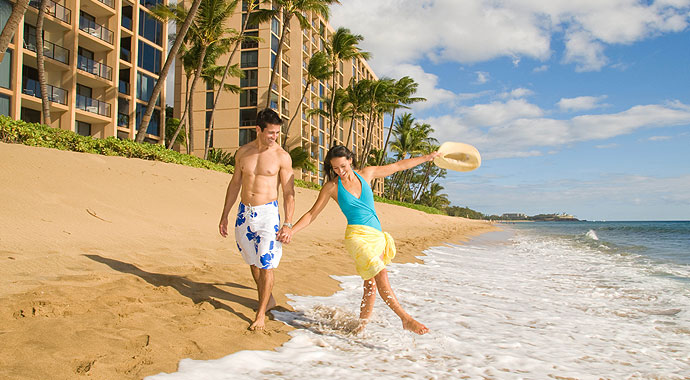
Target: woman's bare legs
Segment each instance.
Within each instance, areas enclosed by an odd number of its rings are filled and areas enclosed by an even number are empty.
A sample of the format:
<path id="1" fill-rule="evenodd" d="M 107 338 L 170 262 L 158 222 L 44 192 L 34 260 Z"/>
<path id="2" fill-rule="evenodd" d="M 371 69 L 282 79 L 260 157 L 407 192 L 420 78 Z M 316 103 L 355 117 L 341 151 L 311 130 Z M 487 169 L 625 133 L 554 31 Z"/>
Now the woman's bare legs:
<path id="1" fill-rule="evenodd" d="M 363 330 L 372 314 L 377 292 L 376 287 L 376 283 L 374 278 L 364 281 L 363 288 L 363 297 L 360 306 L 360 323 L 358 327 L 355 331 L 356 334 Z"/>
<path id="2" fill-rule="evenodd" d="M 414 319 L 408 314 L 404 310 L 395 296 L 389 282 L 386 269 L 382 269 L 374 278 L 375 284 L 381 297 L 384 301 L 395 313 L 401 319 L 404 329 L 411 331 L 420 335 L 427 333 L 430 330 L 424 325 Z M 366 287 L 367 284 L 365 280 L 365 292 L 363 301 L 368 300 L 367 296 Z M 372 310 L 374 303 L 372 298 L 370 306 Z M 363 314 L 368 304 L 367 303 L 364 308 L 361 309 Z M 367 318 L 371 315 L 371 310 L 369 310 L 368 313 Z"/>

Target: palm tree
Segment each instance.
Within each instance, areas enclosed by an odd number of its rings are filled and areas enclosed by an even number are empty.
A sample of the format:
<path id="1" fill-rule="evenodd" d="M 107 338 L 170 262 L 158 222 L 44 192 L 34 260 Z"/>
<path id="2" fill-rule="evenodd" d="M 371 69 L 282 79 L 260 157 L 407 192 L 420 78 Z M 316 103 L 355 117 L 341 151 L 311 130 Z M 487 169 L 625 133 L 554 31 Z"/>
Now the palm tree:
<path id="1" fill-rule="evenodd" d="M 41 0 L 39 7 L 38 15 L 36 25 L 36 45 L 37 61 L 39 82 L 41 95 L 43 116 L 43 123 L 48 125 L 51 124 L 50 106 L 50 102 L 48 98 L 47 87 L 47 82 L 44 61 L 45 63 L 44 50 L 44 44 L 43 35 L 45 14 L 48 4 L 48 0 Z"/>
<path id="2" fill-rule="evenodd" d="M 194 76 L 189 91 L 185 111 L 191 113 L 191 104 L 196 85 L 201 77 L 205 66 L 210 63 L 205 59 L 209 49 L 215 49 L 215 53 L 219 55 L 228 51 L 232 40 L 226 36 L 233 31 L 225 27 L 225 23 L 233 14 L 239 0 L 202 0 L 199 10 L 192 23 L 186 41 L 192 47 L 187 51 L 196 57 Z M 154 13 L 163 19 L 180 21 L 188 17 L 187 13 L 182 6 L 175 6 L 167 7 L 163 6 L 156 8 Z M 189 148 L 192 154 L 194 153 L 193 125 L 190 121 Z M 185 121 L 184 113 L 180 120 Z"/>
<path id="3" fill-rule="evenodd" d="M 315 164 L 311 162 L 309 155 L 303 148 L 299 146 L 289 151 L 292 162 L 292 168 L 300 169 L 311 172 L 315 172 L 318 170 Z"/>
<path id="4" fill-rule="evenodd" d="M 317 52 L 311 57 L 307 66 L 307 71 L 305 81 L 305 86 L 299 103 L 300 105 L 296 109 L 294 114 L 289 121 L 285 130 L 282 146 L 284 149 L 287 148 L 287 140 L 292 123 L 299 113 L 303 102 L 310 87 L 314 82 L 326 79 L 330 77 L 332 73 L 329 69 L 329 63 L 328 56 L 323 52 Z"/>
<path id="5" fill-rule="evenodd" d="M 231 71 L 231 66 L 233 70 L 237 69 L 237 64 L 232 64 L 235 55 L 242 42 L 249 39 L 254 39 L 257 37 L 248 37 L 245 32 L 250 21 L 250 17 L 248 15 L 243 23 L 240 30 L 235 39 L 235 44 L 226 64 L 223 74 L 218 86 L 210 116 L 210 128 L 213 128 L 215 124 L 215 113 L 222 89 L 225 85 L 226 78 Z M 253 11 L 258 8 L 260 1 L 258 0 L 249 0 L 247 6 L 247 14 L 251 16 Z M 208 148 L 210 144 L 210 137 L 212 134 L 212 130 L 208 134 L 205 150 L 205 157 L 207 156 Z M 241 70 L 238 74 L 242 75 Z M 261 1 L 266 2 L 266 0 L 262 0 Z"/>
<path id="6" fill-rule="evenodd" d="M 398 108 L 409 108 L 407 105 L 415 102 L 426 101 L 426 99 L 421 97 L 413 97 L 417 90 L 418 85 L 411 77 L 406 76 L 396 81 L 391 90 L 393 104 L 391 106 L 391 124 L 388 130 L 387 136 L 382 150 L 386 152 L 389 142 L 395 119 L 395 113 Z M 378 164 L 380 166 L 383 160 L 383 155 Z"/>
<path id="7" fill-rule="evenodd" d="M 226 92 L 234 93 L 236 94 L 241 92 L 241 88 L 237 85 L 223 84 L 221 88 L 222 79 L 220 79 L 225 73 L 229 73 L 233 76 L 240 77 L 243 75 L 242 71 L 236 65 L 232 65 L 230 71 L 226 65 L 226 67 L 213 64 L 209 64 L 211 65 L 204 68 L 201 76 L 207 87 L 215 88 L 218 87 Z M 213 118 L 211 115 L 207 129 L 204 150 L 204 160 L 208 157 L 211 139 L 213 135 L 214 124 L 213 123 Z M 217 60 L 216 53 L 211 54 L 207 54 L 208 61 L 213 62 Z M 214 108 L 211 112 L 214 113 Z"/>
<path id="8" fill-rule="evenodd" d="M 309 12 L 314 12 L 327 20 L 330 13 L 329 4 L 335 3 L 339 3 L 339 0 L 274 0 L 273 5 L 273 9 L 260 9 L 255 12 L 255 20 L 258 22 L 268 22 L 274 18 L 282 20 L 282 26 L 275 58 L 272 65 L 271 75 L 269 80 L 266 99 L 266 108 L 270 107 L 271 92 L 281 57 L 284 42 L 287 30 L 293 17 L 297 18 L 300 24 L 301 29 L 312 28 L 305 14 Z"/>
<path id="9" fill-rule="evenodd" d="M 333 109 L 335 105 L 334 99 L 338 84 L 338 72 L 337 67 L 340 62 L 356 58 L 369 59 L 372 54 L 360 50 L 358 44 L 364 39 L 363 36 L 352 34 L 349 29 L 340 26 L 331 37 L 326 49 L 330 57 L 332 68 L 332 79 L 329 123 L 331 130 L 331 136 L 334 136 L 337 126 L 335 119 L 336 114 Z M 334 141 L 332 137 L 331 145 Z"/>
<path id="10" fill-rule="evenodd" d="M 433 164 L 433 160 L 425 164 L 424 173 L 421 178 L 421 182 L 412 200 L 413 203 L 416 203 L 420 196 L 426 189 L 429 184 L 433 184 L 439 176 L 445 177 L 446 169 L 439 168 Z M 423 155 L 433 153 L 439 149 L 439 145 L 435 144 L 425 144 L 425 145 L 421 152 Z M 435 174 L 434 178 L 432 180 L 431 177 Z"/>
<path id="11" fill-rule="evenodd" d="M 437 183 L 433 183 L 428 192 L 424 193 L 421 199 L 422 204 L 439 209 L 442 209 L 448 206 L 450 202 L 447 197 L 447 194 L 440 194 L 439 192 L 445 188 Z"/>
<path id="12" fill-rule="evenodd" d="M 15 34 L 20 22 L 23 18 L 29 4 L 29 0 L 17 0 L 9 17 L 0 35 L 0 62 L 3 58 L 8 46 Z"/>
<path id="13" fill-rule="evenodd" d="M 165 79 L 174 60 L 183 42 L 195 16 L 200 6 L 202 0 L 193 0 L 191 7 L 183 23 L 178 32 L 161 71 L 155 85 L 140 124 L 138 133 L 135 140 L 140 143 L 144 141 L 149 122 L 153 113 L 155 105 L 162 89 L 165 84 Z"/>
<path id="14" fill-rule="evenodd" d="M 369 93 L 369 103 L 368 107 L 369 113 L 366 133 L 365 144 L 361 152 L 361 157 L 367 157 L 371 148 L 374 127 L 378 122 L 384 112 L 390 107 L 391 101 L 391 89 L 393 84 L 393 80 L 388 78 L 384 78 L 372 82 Z M 360 168 L 364 167 L 366 162 L 362 161 L 360 164 Z"/>
<path id="15" fill-rule="evenodd" d="M 337 125 L 342 117 L 346 118 L 349 113 L 349 106 L 347 94 L 344 89 L 339 89 L 334 92 L 334 97 L 325 96 L 319 99 L 326 106 L 322 108 L 311 109 L 307 111 L 307 116 L 319 115 L 332 120 Z M 332 146 L 337 139 L 337 129 L 333 128 L 329 128 L 328 146 Z"/>
<path id="16" fill-rule="evenodd" d="M 368 100 L 368 89 L 372 81 L 366 79 L 356 82 L 352 79 L 349 86 L 345 90 L 349 106 L 347 110 L 346 118 L 349 118 L 351 121 L 347 139 L 345 146 L 349 148 L 355 124 L 357 120 L 362 120 L 367 113 Z"/>

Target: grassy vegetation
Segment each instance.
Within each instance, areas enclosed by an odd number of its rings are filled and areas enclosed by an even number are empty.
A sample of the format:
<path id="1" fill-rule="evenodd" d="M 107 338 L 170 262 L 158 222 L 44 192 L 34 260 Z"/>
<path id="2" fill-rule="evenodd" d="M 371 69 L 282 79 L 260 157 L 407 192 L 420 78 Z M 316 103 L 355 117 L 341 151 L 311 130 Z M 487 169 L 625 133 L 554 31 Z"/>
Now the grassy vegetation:
<path id="1" fill-rule="evenodd" d="M 81 136 L 73 132 L 50 127 L 36 123 L 29 123 L 19 120 L 14 120 L 6 116 L 0 115 L 0 141 L 7 143 L 17 143 L 25 145 L 112 156 L 118 156 L 165 162 L 229 173 L 234 173 L 234 168 L 230 165 L 224 165 L 167 149 L 163 146 L 145 143 L 137 143 L 131 140 L 121 140 L 114 137 L 109 137 L 104 139 Z M 426 206 L 401 202 L 375 196 L 375 201 L 406 207 L 432 214 L 446 214 L 441 210 Z M 296 179 L 295 182 L 296 186 L 320 191 L 320 185 Z"/>

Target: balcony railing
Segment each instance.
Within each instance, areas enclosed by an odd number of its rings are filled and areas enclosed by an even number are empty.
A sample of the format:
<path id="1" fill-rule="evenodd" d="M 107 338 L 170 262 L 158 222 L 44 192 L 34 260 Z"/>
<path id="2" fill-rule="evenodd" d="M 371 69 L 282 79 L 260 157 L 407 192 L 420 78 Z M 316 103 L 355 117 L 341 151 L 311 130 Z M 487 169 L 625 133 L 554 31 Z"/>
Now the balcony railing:
<path id="1" fill-rule="evenodd" d="M 112 68 L 106 65 L 92 60 L 83 56 L 79 55 L 78 60 L 77 67 L 81 70 L 98 76 L 108 80 L 112 80 Z"/>
<path id="2" fill-rule="evenodd" d="M 83 31 L 112 45 L 114 35 L 112 31 L 107 28 L 92 21 L 82 16 L 80 16 L 79 28 Z"/>
<path id="3" fill-rule="evenodd" d="M 114 0 L 96 0 L 104 4 L 109 7 L 114 9 Z"/>
<path id="4" fill-rule="evenodd" d="M 108 117 L 110 117 L 111 112 L 111 108 L 110 104 L 91 98 L 81 95 L 77 95 L 77 101 L 76 108 L 89 112 Z"/>
<path id="5" fill-rule="evenodd" d="M 72 23 L 71 22 L 71 10 L 51 0 L 48 0 L 48 5 L 46 11 L 46 13 L 68 24 Z M 30 0 L 29 5 L 37 9 L 40 7 L 41 1 L 39 0 Z"/>
<path id="6" fill-rule="evenodd" d="M 67 90 L 57 87 L 51 85 L 47 85 L 48 99 L 52 102 L 61 104 L 66 105 L 67 97 Z M 38 81 L 31 79 L 26 79 L 22 91 L 25 94 L 33 96 L 41 99 L 41 91 L 40 84 Z"/>
<path id="7" fill-rule="evenodd" d="M 129 95 L 130 93 L 130 83 L 126 81 L 120 80 L 119 79 L 118 91 L 123 94 Z"/>
<path id="8" fill-rule="evenodd" d="M 55 44 L 44 39 L 43 44 L 44 42 L 44 56 L 69 65 L 69 50 L 61 46 Z M 36 36 L 24 34 L 24 47 L 29 50 L 36 52 L 37 51 L 36 40 Z"/>

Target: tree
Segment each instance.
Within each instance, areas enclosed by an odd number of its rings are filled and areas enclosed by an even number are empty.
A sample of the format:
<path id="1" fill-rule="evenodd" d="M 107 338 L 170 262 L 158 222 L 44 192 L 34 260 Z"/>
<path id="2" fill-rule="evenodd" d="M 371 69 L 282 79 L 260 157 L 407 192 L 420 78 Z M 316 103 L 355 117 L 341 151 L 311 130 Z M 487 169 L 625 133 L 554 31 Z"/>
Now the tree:
<path id="1" fill-rule="evenodd" d="M 426 101 L 426 99 L 421 97 L 413 97 L 417 90 L 418 85 L 411 77 L 406 76 L 398 80 L 397 80 L 391 89 L 391 94 L 393 103 L 390 108 L 391 112 L 391 124 L 388 130 L 387 136 L 382 150 L 386 152 L 389 142 L 395 119 L 395 113 L 398 108 L 410 108 L 406 106 L 415 102 Z M 381 161 L 377 164 L 381 166 L 381 164 L 385 155 L 381 157 Z"/>
<path id="2" fill-rule="evenodd" d="M 190 46 L 183 51 L 183 63 L 187 69 L 191 64 L 190 60 L 194 62 L 193 80 L 190 86 L 180 126 L 185 122 L 185 115 L 188 111 L 191 117 L 192 107 L 192 100 L 196 85 L 201 77 L 203 70 L 211 63 L 206 59 L 210 48 L 215 53 L 215 59 L 219 55 L 228 51 L 231 41 L 227 36 L 233 31 L 225 26 L 225 22 L 232 16 L 239 0 L 202 0 L 198 11 L 194 17 L 184 42 Z M 161 19 L 179 22 L 189 17 L 185 9 L 180 4 L 168 7 L 162 6 L 155 8 L 154 13 Z M 194 154 L 194 140 L 193 125 L 190 121 L 189 146 L 190 153 Z"/>
<path id="3" fill-rule="evenodd" d="M 306 80 L 306 84 L 299 102 L 300 106 L 296 107 L 295 113 L 290 119 L 284 132 L 284 137 L 282 146 L 285 150 L 287 147 L 287 140 L 291 126 L 300 111 L 301 106 L 311 85 L 315 82 L 320 80 L 324 80 L 330 77 L 332 73 L 329 69 L 329 60 L 327 54 L 323 52 L 317 52 L 311 57 L 307 66 Z"/>
<path id="4" fill-rule="evenodd" d="M 43 116 L 43 124 L 51 124 L 50 105 L 50 101 L 48 96 L 46 75 L 44 61 L 45 63 L 43 34 L 45 14 L 48 4 L 48 0 L 41 0 L 39 7 L 38 15 L 36 25 L 36 44 L 38 75 L 41 95 Z"/>
<path id="5" fill-rule="evenodd" d="M 259 22 L 268 22 L 274 18 L 278 20 L 282 21 L 282 26 L 277 49 L 273 63 L 266 96 L 266 108 L 270 107 L 271 93 L 273 84 L 279 65 L 287 30 L 293 17 L 299 21 L 301 29 L 307 29 L 312 27 L 305 14 L 310 12 L 314 12 L 327 20 L 330 13 L 329 4 L 340 2 L 337 0 L 274 0 L 274 5 L 273 9 L 260 9 L 256 11 L 255 19 Z"/>
<path id="6" fill-rule="evenodd" d="M 202 78 L 207 85 L 212 88 L 218 88 L 221 90 L 222 76 L 229 72 L 232 76 L 239 77 L 243 75 L 241 70 L 236 65 L 232 65 L 229 71 L 227 66 L 225 67 L 213 64 L 203 69 Z M 214 126 L 213 121 L 213 116 L 211 115 L 207 129 L 206 139 L 204 147 L 204 159 L 208 158 L 211 139 L 213 135 Z M 232 93 L 240 93 L 241 89 L 239 86 L 227 84 L 222 84 L 222 90 Z M 212 58 L 207 61 L 211 62 L 216 61 L 215 54 L 207 54 L 207 57 Z M 211 110 L 212 114 L 216 110 Z"/>
<path id="7" fill-rule="evenodd" d="M 329 123 L 331 131 L 331 146 L 335 140 L 333 137 L 337 128 L 337 122 L 335 118 L 337 114 L 334 111 L 336 91 L 338 87 L 338 80 L 337 82 L 338 72 L 337 67 L 340 62 L 356 58 L 369 59 L 371 55 L 367 52 L 361 51 L 357 45 L 364 39 L 361 35 L 352 34 L 348 28 L 340 27 L 332 35 L 326 48 L 330 58 L 332 67 L 332 81 L 329 114 Z"/>
<path id="8" fill-rule="evenodd" d="M 292 162 L 292 167 L 297 168 L 311 172 L 316 172 L 317 168 L 315 164 L 311 162 L 309 155 L 302 147 L 297 147 L 289 151 Z"/>
<path id="9" fill-rule="evenodd" d="M 439 209 L 443 209 L 450 204 L 450 202 L 447 197 L 447 193 L 446 195 L 439 192 L 445 188 L 437 183 L 433 183 L 430 188 L 429 191 L 423 194 L 421 200 L 422 204 Z"/>
<path id="10" fill-rule="evenodd" d="M 371 81 L 366 79 L 355 82 L 353 78 L 346 90 L 347 101 L 349 105 L 346 116 L 351 120 L 350 126 L 347 139 L 345 146 L 349 148 L 355 124 L 357 120 L 362 120 L 367 113 L 368 100 L 368 91 Z"/>
<path id="11" fill-rule="evenodd" d="M 247 6 L 247 11 L 248 17 L 246 17 L 236 38 L 235 44 L 226 64 L 222 77 L 219 83 L 217 92 L 215 94 L 213 106 L 211 111 L 209 128 L 210 128 L 205 147 L 205 158 L 207 155 L 211 138 L 215 124 L 215 113 L 221 92 L 224 86 L 228 75 L 231 71 L 231 67 L 234 67 L 233 72 L 237 68 L 237 64 L 232 64 L 235 55 L 242 42 L 248 39 L 245 32 L 249 24 L 252 13 L 259 6 L 260 2 L 259 0 L 249 0 Z"/>
<path id="12" fill-rule="evenodd" d="M 160 73 L 153 90 L 140 124 L 138 133 L 135 140 L 140 143 L 143 142 L 145 137 L 147 128 L 154 110 L 154 107 L 162 89 L 165 84 L 165 79 L 174 60 L 175 59 L 188 31 L 197 12 L 202 0 L 193 0 L 192 5 L 181 27 L 177 34 L 174 42 L 169 52 L 164 65 Z"/>
<path id="13" fill-rule="evenodd" d="M 372 82 L 372 84 L 369 89 L 369 94 L 368 98 L 369 102 L 368 106 L 369 114 L 367 122 L 365 143 L 361 153 L 361 157 L 367 157 L 371 148 L 372 144 L 374 126 L 377 124 L 382 115 L 391 105 L 391 89 L 393 84 L 393 80 L 389 78 L 384 78 Z M 360 168 L 364 167 L 365 162 L 363 160 L 360 164 Z"/>
<path id="14" fill-rule="evenodd" d="M 23 18 L 29 4 L 29 0 L 17 0 L 9 17 L 0 35 L 0 60 L 2 60 L 9 44 L 14 36 L 20 22 Z"/>

